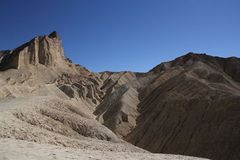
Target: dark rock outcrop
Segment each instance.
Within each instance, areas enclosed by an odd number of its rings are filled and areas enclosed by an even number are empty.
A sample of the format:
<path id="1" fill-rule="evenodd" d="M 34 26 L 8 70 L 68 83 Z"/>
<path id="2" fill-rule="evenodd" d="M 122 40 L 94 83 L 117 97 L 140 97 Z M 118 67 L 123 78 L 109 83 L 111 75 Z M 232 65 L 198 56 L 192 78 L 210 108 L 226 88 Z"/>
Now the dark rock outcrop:
<path id="1" fill-rule="evenodd" d="M 219 160 L 232 159 L 239 159 L 240 148 L 238 147 L 240 138 L 240 126 L 238 122 L 240 118 L 240 110 L 238 109 L 240 104 L 239 63 L 239 59 L 234 57 L 228 58 L 215 57 L 204 54 L 189 53 L 172 61 L 163 63 L 155 67 L 147 73 L 140 76 L 127 78 L 124 83 L 119 83 L 119 77 L 125 77 L 119 73 L 112 73 L 106 72 L 101 74 L 105 79 L 105 83 L 102 87 L 106 89 L 106 94 L 104 99 L 95 112 L 99 117 L 100 122 L 131 143 L 152 152 L 176 154 L 182 154 L 194 156 L 203 157 Z M 135 92 L 129 92 L 129 88 L 133 88 Z M 115 74 L 115 78 L 106 78 Z"/>

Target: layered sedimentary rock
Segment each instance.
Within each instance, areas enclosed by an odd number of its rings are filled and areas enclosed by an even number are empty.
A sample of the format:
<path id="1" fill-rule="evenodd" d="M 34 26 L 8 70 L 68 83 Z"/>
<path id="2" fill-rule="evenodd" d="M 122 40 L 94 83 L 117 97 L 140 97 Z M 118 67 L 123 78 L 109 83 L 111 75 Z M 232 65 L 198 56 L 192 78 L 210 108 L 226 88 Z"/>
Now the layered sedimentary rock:
<path id="1" fill-rule="evenodd" d="M 7 138 L 79 148 L 104 151 L 114 151 L 147 152 L 137 147 L 145 149 L 152 152 L 180 154 L 218 159 L 239 159 L 240 153 L 239 143 L 240 135 L 239 115 L 240 93 L 240 59 L 234 57 L 226 58 L 214 57 L 204 54 L 189 53 L 172 61 L 162 63 L 146 73 L 124 72 L 108 72 L 94 73 L 79 65 L 75 65 L 65 57 L 60 37 L 54 32 L 47 36 L 39 36 L 14 50 L 0 51 L 0 138 Z M 131 145 L 123 140 L 125 140 L 139 147 Z"/>
<path id="2" fill-rule="evenodd" d="M 46 143 L 84 149 L 121 151 L 146 152 L 123 141 L 115 135 L 112 131 L 95 120 L 93 113 L 94 109 L 100 102 L 104 93 L 100 89 L 102 81 L 98 78 L 99 74 L 91 72 L 82 66 L 73 64 L 70 60 L 65 58 L 60 38 L 55 31 L 47 36 L 39 36 L 25 44 L 11 51 L 4 51 L 0 52 L 0 64 L 1 68 L 0 77 L 0 131 L 0 138 L 8 138 L 35 142 L 40 143 Z"/>
<path id="3" fill-rule="evenodd" d="M 105 97 L 102 102 L 97 108 L 95 112 L 98 116 L 98 119 L 106 126 L 112 130 L 118 135 L 133 144 L 152 152 L 182 154 L 217 159 L 238 159 L 240 148 L 238 147 L 240 138 L 239 134 L 239 112 L 240 96 L 239 73 L 240 59 L 234 57 L 226 58 L 214 57 L 204 54 L 189 53 L 172 61 L 163 63 L 157 66 L 145 74 L 129 73 L 137 76 L 126 76 L 129 78 L 123 78 L 125 73 L 101 73 L 105 78 L 105 84 L 102 88 L 107 88 Z M 110 75 L 114 75 L 112 79 Z"/>
<path id="4" fill-rule="evenodd" d="M 16 97 L 28 94 L 31 94 L 32 90 L 39 92 L 38 88 L 40 88 L 46 84 L 54 84 L 61 90 L 66 93 L 68 97 L 77 100 L 80 104 L 83 100 L 86 105 L 90 107 L 99 104 L 102 99 L 103 94 L 100 89 L 102 81 L 98 79 L 99 75 L 97 73 L 93 73 L 88 70 L 82 66 L 73 64 L 69 59 L 65 57 L 62 45 L 61 39 L 57 33 L 58 32 L 52 32 L 51 34 L 43 36 L 38 36 L 28 42 L 13 50 L 3 51 L 0 52 L 0 69 L 2 72 L 2 77 L 0 81 L 4 90 L 0 91 L 0 98 L 5 96 L 12 97 Z M 6 84 L 15 84 L 14 87 L 8 85 L 4 86 Z M 16 91 L 18 90 L 24 90 L 22 91 Z"/>
<path id="5" fill-rule="evenodd" d="M 1 70 L 12 68 L 18 68 L 27 67 L 30 65 L 36 65 L 41 64 L 47 66 L 55 67 L 58 66 L 58 67 L 64 64 L 64 55 L 61 40 L 55 31 L 48 36 L 39 36 L 35 38 L 21 46 L 17 48 L 12 51 L 4 52 L 0 55 L 1 59 L 0 64 L 1 62 Z"/>
<path id="6" fill-rule="evenodd" d="M 238 146 L 240 137 L 238 133 L 240 133 L 238 120 L 239 120 L 240 89 L 239 82 L 239 70 L 240 60 L 237 58 L 223 58 L 213 57 L 203 54 L 196 54 L 190 53 L 171 62 L 161 64 L 149 72 L 159 76 L 149 83 L 139 94 L 143 94 L 143 98 L 138 106 L 139 115 L 137 119 L 137 125 L 133 130 L 126 138 L 129 142 L 153 152 L 182 154 L 191 155 L 216 159 L 238 159 L 240 149 Z"/>
<path id="7" fill-rule="evenodd" d="M 137 106 L 139 102 L 137 89 L 139 84 L 138 83 L 136 74 L 131 72 L 122 72 L 118 73 L 101 73 L 105 76 L 104 80 L 103 85 L 101 89 L 106 92 L 102 102 L 98 105 L 94 114 L 98 115 L 97 119 L 106 126 L 116 133 L 118 136 L 123 137 L 127 135 L 136 124 L 136 118 L 138 115 Z M 136 84 L 132 86 L 133 85 L 127 84 L 132 81 L 136 79 Z"/>

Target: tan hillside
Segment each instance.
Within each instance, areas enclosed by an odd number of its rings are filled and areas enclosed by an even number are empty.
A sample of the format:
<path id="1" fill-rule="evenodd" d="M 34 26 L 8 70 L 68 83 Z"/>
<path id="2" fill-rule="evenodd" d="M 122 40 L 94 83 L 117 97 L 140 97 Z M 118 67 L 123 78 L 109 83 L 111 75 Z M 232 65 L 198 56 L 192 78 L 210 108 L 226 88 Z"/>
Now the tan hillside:
<path id="1" fill-rule="evenodd" d="M 34 39 L 13 50 L 5 51 L 0 51 L 0 159 L 70 159 L 74 158 L 79 159 L 161 159 L 201 159 L 199 158 L 173 155 L 153 154 L 145 150 L 135 146 L 121 139 L 128 135 L 137 124 L 136 120 L 139 114 L 137 105 L 140 103 L 138 88 L 139 89 L 156 76 L 145 77 L 145 75 L 128 72 L 116 73 L 94 73 L 79 65 L 75 65 L 68 59 L 64 55 L 61 39 L 57 33 L 54 32 L 49 35 L 35 37 Z M 106 112 L 111 107 L 112 111 Z M 121 126 L 119 122 L 125 122 Z M 105 117 L 108 112 L 107 120 Z M 116 103 L 116 106 L 111 105 Z"/>
<path id="2" fill-rule="evenodd" d="M 1 159 L 7 158 L 12 159 L 66 159 L 72 156 L 77 159 L 199 159 L 197 157 L 203 157 L 213 159 L 239 159 L 239 122 L 238 106 L 240 103 L 240 60 L 236 58 L 222 58 L 199 54 L 190 53 L 169 62 L 162 63 L 146 73 L 124 72 L 108 72 L 94 73 L 79 65 L 75 65 L 65 57 L 60 36 L 54 32 L 49 35 L 36 37 L 23 45 L 13 50 L 0 51 L 0 147 Z M 173 154 L 177 155 L 153 154 L 149 152 Z M 195 157 L 178 156 L 180 154 Z"/>

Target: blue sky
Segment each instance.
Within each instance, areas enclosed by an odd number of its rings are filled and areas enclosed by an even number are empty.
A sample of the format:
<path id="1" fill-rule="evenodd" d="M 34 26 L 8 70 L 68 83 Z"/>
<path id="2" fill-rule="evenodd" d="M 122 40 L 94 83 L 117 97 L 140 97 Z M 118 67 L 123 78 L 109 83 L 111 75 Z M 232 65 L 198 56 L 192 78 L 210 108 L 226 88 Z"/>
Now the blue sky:
<path id="1" fill-rule="evenodd" d="M 66 55 L 74 61 L 94 71 L 102 71 L 106 70 L 117 71 L 125 70 L 138 71 L 147 71 L 161 62 L 171 60 L 186 53 L 191 51 L 205 53 L 222 57 L 235 56 L 240 57 L 240 0 L 20 0 L 0 0 L 0 50 L 8 49 L 12 49 L 38 35 L 48 34 L 55 29 L 61 35 Z"/>

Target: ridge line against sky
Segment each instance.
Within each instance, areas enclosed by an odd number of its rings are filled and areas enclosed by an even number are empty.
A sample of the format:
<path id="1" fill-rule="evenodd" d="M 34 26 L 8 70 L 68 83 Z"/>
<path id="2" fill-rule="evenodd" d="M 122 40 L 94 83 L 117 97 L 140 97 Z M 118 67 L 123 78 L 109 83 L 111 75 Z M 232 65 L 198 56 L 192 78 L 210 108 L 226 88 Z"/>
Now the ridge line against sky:
<path id="1" fill-rule="evenodd" d="M 161 62 L 172 60 L 188 52 L 206 53 L 214 56 L 229 57 L 231 56 L 240 57 L 240 34 L 239 30 L 240 26 L 240 1 L 236 0 L 151 0 L 78 0 L 73 0 L 69 1 L 61 0 L 56 1 L 42 0 L 31 1 L 31 0 L 20 1 L 16 0 L 1 0 L 0 19 L 2 23 L 0 29 L 1 40 L 0 41 L 0 50 L 11 49 L 15 48 L 38 35 L 45 35 L 51 33 L 54 29 L 59 33 L 62 39 L 66 56 L 73 60 L 74 63 L 80 64 L 94 71 L 105 71 L 103 70 L 118 71 L 127 70 L 144 72 L 149 70 Z"/>

